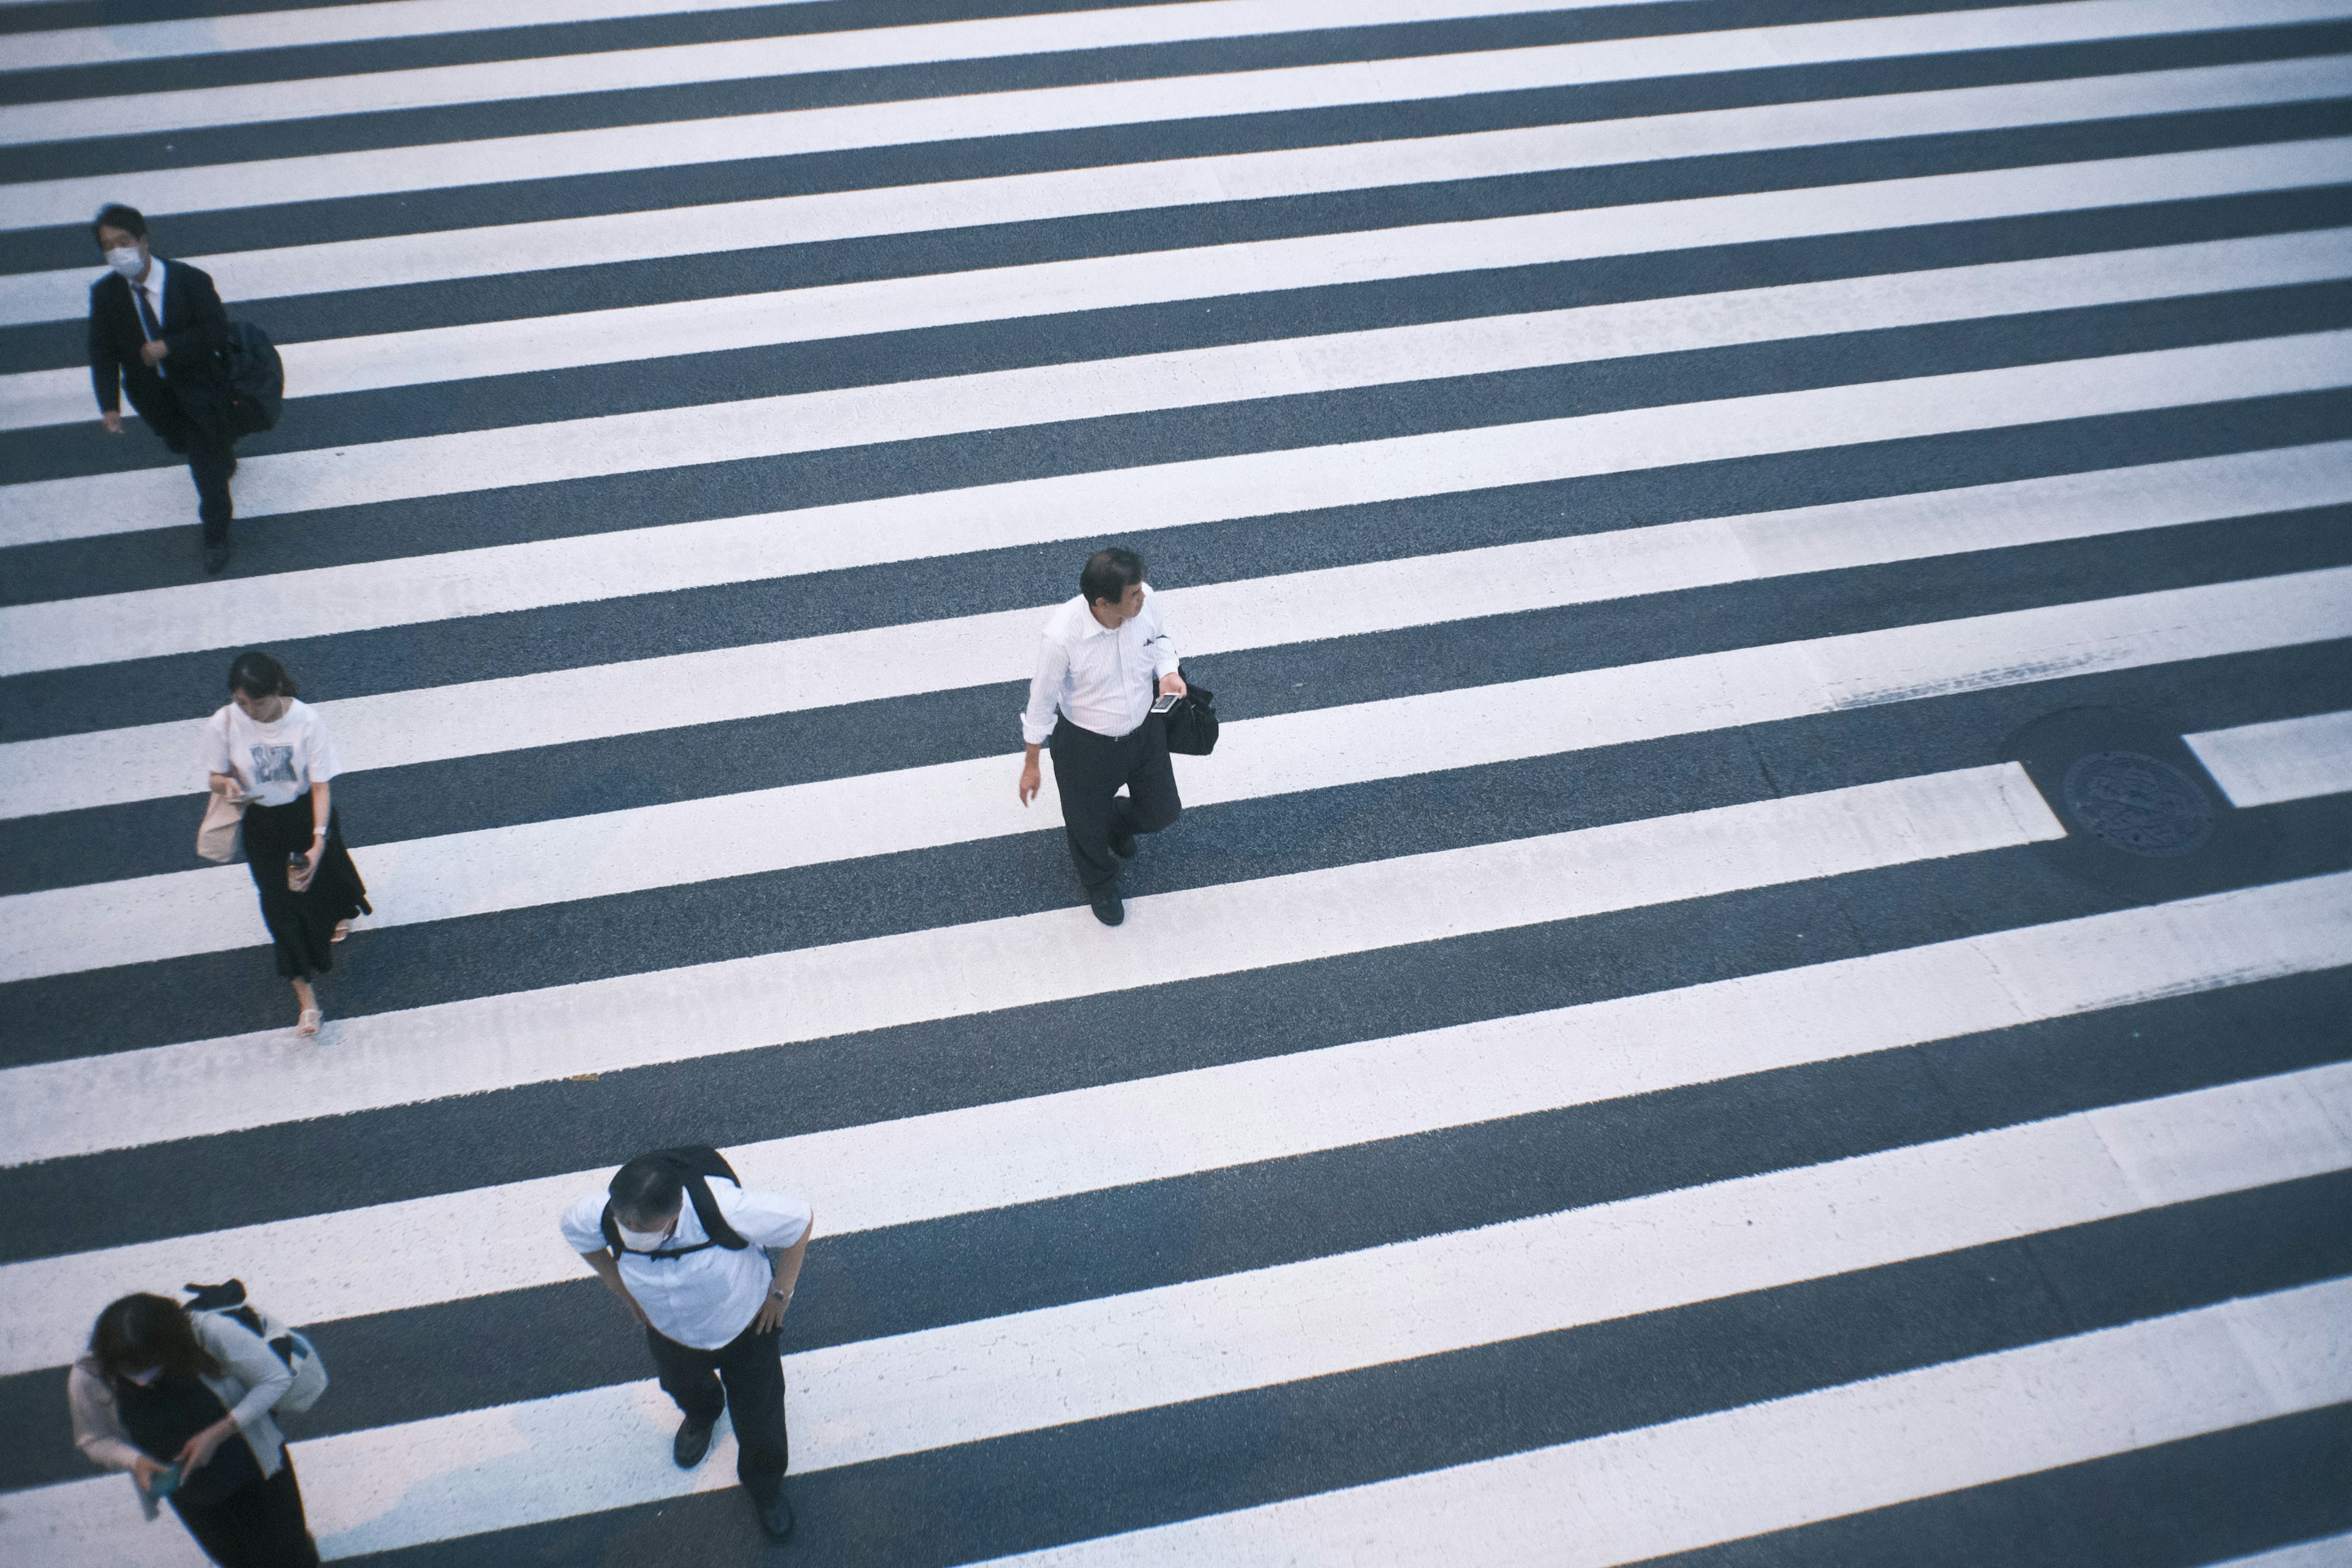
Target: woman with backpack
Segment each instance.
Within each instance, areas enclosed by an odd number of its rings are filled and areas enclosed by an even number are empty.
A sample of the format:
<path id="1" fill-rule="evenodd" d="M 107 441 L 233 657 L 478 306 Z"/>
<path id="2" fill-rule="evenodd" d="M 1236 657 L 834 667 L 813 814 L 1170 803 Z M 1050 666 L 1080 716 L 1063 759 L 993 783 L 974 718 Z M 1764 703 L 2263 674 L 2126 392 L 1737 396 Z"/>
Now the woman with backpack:
<path id="1" fill-rule="evenodd" d="M 241 806 L 244 847 L 274 947 L 278 973 L 290 980 L 298 1000 L 298 1036 L 316 1036 L 322 1017 L 310 977 L 332 968 L 331 944 L 342 941 L 352 917 L 370 910 L 365 889 L 344 845 L 329 783 L 339 771 L 331 733 L 318 710 L 297 700 L 297 687 L 278 660 L 258 650 L 239 654 L 229 673 L 230 700 L 210 717 L 204 730 L 203 756 L 212 790 L 231 806 Z"/>
<path id="2" fill-rule="evenodd" d="M 99 1315 L 89 1352 L 68 1373 L 68 1396 L 76 1444 L 87 1457 L 108 1469 L 130 1471 L 151 1519 L 160 1498 L 169 1502 L 199 1546 L 222 1568 L 315 1568 L 320 1560 L 307 1527 L 299 1485 L 272 1410 L 292 1384 L 295 1374 L 264 1340 L 241 1324 L 213 1312 L 192 1313 L 167 1297 L 135 1293 L 114 1301 Z"/>

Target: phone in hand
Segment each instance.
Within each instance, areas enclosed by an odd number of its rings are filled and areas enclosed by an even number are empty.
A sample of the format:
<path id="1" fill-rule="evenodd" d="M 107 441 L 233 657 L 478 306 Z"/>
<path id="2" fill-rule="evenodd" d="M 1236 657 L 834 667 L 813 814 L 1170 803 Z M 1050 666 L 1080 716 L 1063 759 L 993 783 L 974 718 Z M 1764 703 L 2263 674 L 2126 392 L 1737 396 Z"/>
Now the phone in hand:
<path id="1" fill-rule="evenodd" d="M 1164 714 L 1171 710 L 1182 699 L 1180 694 L 1161 694 L 1155 699 L 1150 710 L 1150 714 Z"/>
<path id="2" fill-rule="evenodd" d="M 177 1489 L 183 1479 L 181 1468 L 177 1465 L 164 1466 L 151 1477 L 148 1487 L 149 1495 L 158 1499 L 167 1498 Z"/>

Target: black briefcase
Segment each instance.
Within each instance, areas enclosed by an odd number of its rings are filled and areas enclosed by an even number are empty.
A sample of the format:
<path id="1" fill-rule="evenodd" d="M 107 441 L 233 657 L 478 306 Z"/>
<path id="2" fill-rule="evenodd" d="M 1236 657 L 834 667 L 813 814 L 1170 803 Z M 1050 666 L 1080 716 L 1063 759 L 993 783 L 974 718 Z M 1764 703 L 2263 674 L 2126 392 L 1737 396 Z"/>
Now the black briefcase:
<path id="1" fill-rule="evenodd" d="M 1194 755 L 1209 755 L 1213 750 L 1218 736 L 1219 720 L 1213 706 L 1213 692 L 1192 681 L 1180 668 L 1177 673 L 1186 680 L 1187 695 L 1163 716 L 1169 752 Z"/>

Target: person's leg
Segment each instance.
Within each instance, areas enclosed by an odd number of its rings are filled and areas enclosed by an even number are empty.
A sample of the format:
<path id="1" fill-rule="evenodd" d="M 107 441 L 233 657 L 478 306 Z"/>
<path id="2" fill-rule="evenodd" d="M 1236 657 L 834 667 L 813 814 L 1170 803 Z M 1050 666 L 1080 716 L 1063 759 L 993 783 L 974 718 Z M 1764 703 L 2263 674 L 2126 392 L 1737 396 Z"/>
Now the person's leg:
<path id="1" fill-rule="evenodd" d="M 308 1529 L 300 1495 L 289 1458 L 276 1475 L 247 1485 L 215 1506 L 235 1531 L 240 1556 L 233 1560 L 255 1568 L 318 1568 L 320 1558 Z"/>
<path id="2" fill-rule="evenodd" d="M 1072 724 L 1066 717 L 1058 722 L 1049 742 L 1070 852 L 1082 883 L 1090 894 L 1114 881 L 1119 866 L 1109 848 L 1113 827 L 1113 798 L 1118 784 L 1117 742 Z"/>
<path id="3" fill-rule="evenodd" d="M 230 472 L 234 466 L 233 450 L 226 447 L 206 444 L 191 445 L 188 454 L 189 468 L 198 491 L 202 542 L 206 551 L 226 550 L 229 541 L 229 529 L 234 514 L 230 486 Z"/>
<path id="4" fill-rule="evenodd" d="M 1156 833 L 1173 824 L 1181 815 L 1181 805 L 1166 743 L 1164 721 L 1157 718 L 1149 720 L 1132 740 L 1133 753 L 1125 775 L 1128 795 L 1115 800 L 1113 841 L 1128 840 L 1121 847 L 1131 854 L 1133 835 Z"/>
<path id="5" fill-rule="evenodd" d="M 250 1568 L 239 1523 L 231 1508 L 234 1496 L 213 1503 L 191 1503 L 175 1495 L 166 1500 L 207 1558 L 226 1568 Z"/>
<path id="6" fill-rule="evenodd" d="M 739 1446 L 738 1479 L 755 1500 L 764 1502 L 774 1495 L 790 1465 L 784 1407 L 785 1392 L 778 1346 L 778 1331 L 757 1335 L 749 1329 L 720 1353 L 717 1371 L 724 1384 L 727 1405 Z"/>
<path id="7" fill-rule="evenodd" d="M 714 1422 L 726 1406 L 726 1394 L 714 1370 L 715 1354 L 678 1344 L 648 1326 L 646 1335 L 657 1370 L 659 1384 L 689 1420 L 700 1424 Z"/>

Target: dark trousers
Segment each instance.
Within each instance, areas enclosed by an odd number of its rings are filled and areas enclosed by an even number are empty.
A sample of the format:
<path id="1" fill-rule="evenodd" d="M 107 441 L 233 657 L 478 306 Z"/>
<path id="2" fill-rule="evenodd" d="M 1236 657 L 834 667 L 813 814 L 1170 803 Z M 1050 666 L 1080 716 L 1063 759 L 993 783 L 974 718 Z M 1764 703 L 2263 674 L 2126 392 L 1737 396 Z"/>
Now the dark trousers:
<path id="1" fill-rule="evenodd" d="M 309 1532 L 291 1457 L 289 1453 L 278 1474 L 246 1485 L 216 1502 L 191 1503 L 175 1495 L 167 1499 L 204 1552 L 225 1568 L 316 1568 L 320 1560 Z"/>
<path id="2" fill-rule="evenodd" d="M 203 543 L 207 546 L 226 545 L 234 512 L 229 479 L 236 462 L 231 446 L 192 445 L 187 451 L 188 465 L 198 492 Z"/>
<path id="3" fill-rule="evenodd" d="M 1115 879 L 1119 864 L 1108 847 L 1113 837 L 1158 832 L 1175 822 L 1182 810 L 1167 749 L 1164 719 L 1152 715 L 1128 736 L 1113 739 L 1082 728 L 1062 715 L 1049 740 L 1069 848 L 1083 884 L 1090 893 Z M 1124 798 L 1117 793 L 1123 784 L 1129 794 Z"/>
<path id="4" fill-rule="evenodd" d="M 730 1412 L 739 1447 L 738 1477 L 742 1485 L 762 1504 L 774 1497 L 788 1468 L 789 1456 L 784 1408 L 784 1386 L 778 1348 L 779 1329 L 758 1334 L 755 1321 L 727 1345 L 713 1351 L 683 1346 L 648 1327 L 646 1332 L 661 1386 L 689 1418 L 714 1421 L 723 1409 Z"/>

